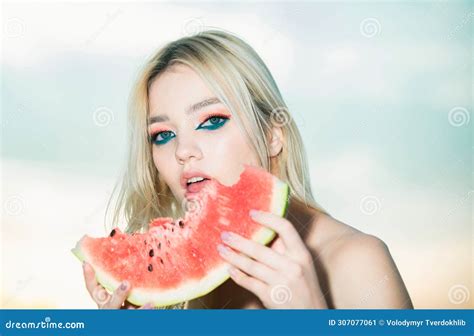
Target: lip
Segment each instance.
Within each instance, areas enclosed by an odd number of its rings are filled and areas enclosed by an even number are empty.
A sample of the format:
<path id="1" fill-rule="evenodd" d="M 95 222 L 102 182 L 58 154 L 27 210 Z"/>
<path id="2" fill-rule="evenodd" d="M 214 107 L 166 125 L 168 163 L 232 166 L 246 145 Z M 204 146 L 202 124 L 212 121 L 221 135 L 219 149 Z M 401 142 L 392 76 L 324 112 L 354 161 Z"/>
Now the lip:
<path id="1" fill-rule="evenodd" d="M 186 171 L 182 173 L 180 180 L 181 185 L 186 191 L 187 187 L 187 180 L 193 177 L 201 177 L 206 178 L 211 180 L 213 178 L 208 175 L 204 173 L 197 170 L 189 170 L 191 171 Z"/>
<path id="2" fill-rule="evenodd" d="M 211 181 L 209 180 L 205 180 L 205 181 L 197 183 L 198 184 L 191 184 L 191 185 L 187 187 L 185 194 L 185 198 L 188 198 L 200 193 Z"/>

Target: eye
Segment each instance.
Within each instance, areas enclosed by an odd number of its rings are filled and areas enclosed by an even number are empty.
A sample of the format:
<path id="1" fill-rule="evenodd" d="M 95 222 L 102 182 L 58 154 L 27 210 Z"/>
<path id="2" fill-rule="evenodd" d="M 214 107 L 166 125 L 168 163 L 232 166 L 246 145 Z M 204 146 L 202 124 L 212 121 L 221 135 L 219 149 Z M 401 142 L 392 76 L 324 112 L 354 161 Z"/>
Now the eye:
<path id="1" fill-rule="evenodd" d="M 219 128 L 223 126 L 229 119 L 229 117 L 221 115 L 211 115 L 211 116 L 207 118 L 204 122 L 199 125 L 197 129 L 201 129 L 201 128 L 214 130 Z"/>
<path id="2" fill-rule="evenodd" d="M 157 145 L 161 145 L 166 143 L 175 136 L 172 131 L 160 131 L 162 132 L 157 132 L 157 133 L 150 136 L 150 138 L 151 142 Z"/>

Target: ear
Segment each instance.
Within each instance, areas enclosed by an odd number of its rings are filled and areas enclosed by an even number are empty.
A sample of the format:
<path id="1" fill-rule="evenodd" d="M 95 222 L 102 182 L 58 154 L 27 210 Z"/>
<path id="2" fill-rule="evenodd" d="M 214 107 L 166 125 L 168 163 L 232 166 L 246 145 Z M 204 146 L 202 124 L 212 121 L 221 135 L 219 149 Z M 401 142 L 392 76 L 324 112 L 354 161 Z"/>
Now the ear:
<path id="1" fill-rule="evenodd" d="M 281 127 L 279 127 L 273 126 L 270 133 L 269 142 L 269 148 L 270 156 L 273 157 L 277 156 L 281 151 L 283 146 L 283 133 Z"/>

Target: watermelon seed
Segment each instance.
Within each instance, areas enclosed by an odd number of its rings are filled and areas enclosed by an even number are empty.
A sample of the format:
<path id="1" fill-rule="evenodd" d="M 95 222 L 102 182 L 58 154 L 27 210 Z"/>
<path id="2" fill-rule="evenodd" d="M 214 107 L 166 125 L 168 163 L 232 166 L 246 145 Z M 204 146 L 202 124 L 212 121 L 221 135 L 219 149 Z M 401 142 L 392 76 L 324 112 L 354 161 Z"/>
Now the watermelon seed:
<path id="1" fill-rule="evenodd" d="M 148 267 L 148 271 L 152 272 L 153 271 L 153 267 L 152 264 L 149 264 Z"/>
<path id="2" fill-rule="evenodd" d="M 179 226 L 180 227 L 182 227 L 180 228 L 184 227 L 184 224 L 182 220 L 179 220 L 179 224 L 178 222 Z"/>
<path id="3" fill-rule="evenodd" d="M 158 249 L 161 249 L 161 241 L 158 245 Z"/>
<path id="4" fill-rule="evenodd" d="M 145 239 L 144 242 L 145 246 L 147 242 L 146 241 Z"/>
<path id="5" fill-rule="evenodd" d="M 172 228 L 172 232 L 174 232 L 174 228 Z"/>
<path id="6" fill-rule="evenodd" d="M 117 230 L 113 229 L 110 234 L 110 237 L 113 237 L 115 235 L 116 231 Z"/>
<path id="7" fill-rule="evenodd" d="M 164 264 L 163 260 L 160 256 L 160 261 L 163 265 Z"/>
<path id="8" fill-rule="evenodd" d="M 152 257 L 154 256 L 154 251 L 152 248 L 149 252 L 149 256 Z"/>

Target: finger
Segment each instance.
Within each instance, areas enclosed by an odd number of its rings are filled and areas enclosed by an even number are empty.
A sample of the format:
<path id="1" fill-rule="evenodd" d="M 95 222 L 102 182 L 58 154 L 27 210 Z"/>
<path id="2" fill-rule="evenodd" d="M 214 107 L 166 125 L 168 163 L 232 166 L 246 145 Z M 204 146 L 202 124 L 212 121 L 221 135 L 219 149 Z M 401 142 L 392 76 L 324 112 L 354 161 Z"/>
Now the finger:
<path id="1" fill-rule="evenodd" d="M 261 281 L 255 278 L 249 276 L 235 267 L 232 267 L 228 270 L 231 277 L 237 284 L 253 293 L 258 296 L 260 300 L 264 301 L 266 290 L 267 292 L 267 286 Z"/>
<path id="2" fill-rule="evenodd" d="M 259 262 L 257 262 L 242 254 L 239 254 L 233 251 L 229 248 L 219 244 L 217 248 L 221 256 L 227 261 L 238 268 L 242 270 L 246 273 L 260 280 L 269 284 L 275 282 L 273 281 L 278 281 L 278 273 L 274 270 L 263 264 Z"/>
<path id="3" fill-rule="evenodd" d="M 137 309 L 154 309 L 153 304 L 150 302 L 147 303 L 141 307 Z"/>
<path id="4" fill-rule="evenodd" d="M 281 237 L 277 237 L 270 245 L 271 249 L 283 255 L 286 255 L 286 249 Z"/>
<path id="5" fill-rule="evenodd" d="M 136 305 L 129 303 L 131 302 L 125 301 L 122 305 L 120 309 L 136 309 L 137 307 Z"/>
<path id="6" fill-rule="evenodd" d="M 126 299 L 129 293 L 130 289 L 130 285 L 128 281 L 123 281 L 117 288 L 114 292 L 110 300 L 105 304 L 104 304 L 103 308 L 112 309 L 116 309 L 120 308 Z"/>
<path id="7" fill-rule="evenodd" d="M 281 237 L 289 253 L 292 250 L 300 253 L 307 250 L 304 243 L 296 230 L 291 222 L 286 219 L 276 215 L 272 213 L 254 210 L 249 212 L 253 219 L 259 223 L 272 229 Z"/>
<path id="8" fill-rule="evenodd" d="M 105 304 L 109 301 L 111 297 L 109 293 L 98 283 L 96 278 L 95 273 L 91 265 L 84 261 L 83 266 L 83 272 L 87 290 L 92 298 L 99 307 Z"/>
<path id="9" fill-rule="evenodd" d="M 268 247 L 253 241 L 245 238 L 235 233 L 231 232 L 223 232 L 221 235 L 223 242 L 230 246 L 236 250 L 243 253 L 252 258 L 276 270 L 287 269 L 290 262 L 285 256 L 275 251 Z"/>
<path id="10" fill-rule="evenodd" d="M 88 291 L 92 296 L 92 292 L 93 293 L 95 288 L 99 285 L 95 277 L 95 273 L 91 266 L 86 262 L 84 260 L 83 265 L 83 273 L 86 286 L 86 287 Z"/>

